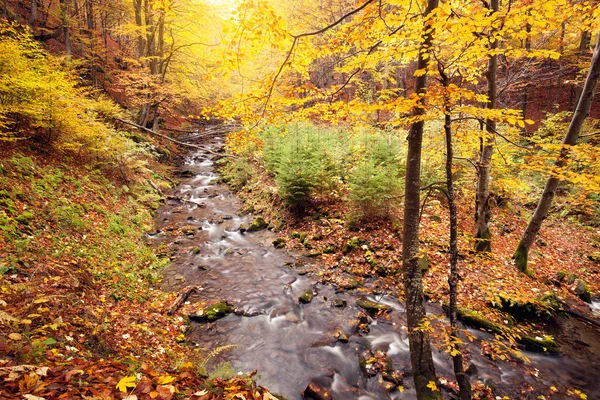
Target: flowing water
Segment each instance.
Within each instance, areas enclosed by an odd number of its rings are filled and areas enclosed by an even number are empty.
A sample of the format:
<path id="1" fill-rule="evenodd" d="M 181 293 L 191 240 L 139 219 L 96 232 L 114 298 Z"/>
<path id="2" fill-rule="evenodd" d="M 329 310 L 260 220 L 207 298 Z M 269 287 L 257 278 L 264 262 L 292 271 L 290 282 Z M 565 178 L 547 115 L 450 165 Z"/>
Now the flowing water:
<path id="1" fill-rule="evenodd" d="M 164 288 L 177 291 L 191 284 L 202 288 L 189 299 L 193 302 L 227 300 L 235 305 L 236 312 L 213 323 L 195 323 L 187 341 L 198 346 L 211 349 L 232 344 L 237 346 L 222 353 L 217 361 L 228 361 L 234 369 L 245 373 L 258 369 L 260 384 L 289 399 L 301 399 L 303 392 L 310 382 L 331 391 L 334 399 L 415 399 L 411 377 L 404 377 L 404 391 L 384 389 L 379 376 L 367 378 L 359 366 L 359 355 L 366 350 L 386 352 L 392 361 L 394 370 L 405 372 L 410 370 L 408 342 L 404 329 L 405 321 L 404 305 L 389 296 L 368 297 L 391 306 L 390 318 L 371 321 L 369 333 L 356 334 L 357 317 L 361 310 L 354 304 L 360 295 L 352 292 L 337 293 L 333 287 L 317 283 L 313 277 L 299 274 L 293 266 L 306 261 L 299 255 L 274 248 L 272 242 L 277 236 L 268 230 L 242 233 L 239 225 L 249 226 L 255 216 L 238 216 L 242 204 L 226 185 L 216 184 L 213 154 L 197 151 L 187 157 L 181 169 L 189 171 L 172 193 L 170 200 L 158 210 L 156 221 L 157 231 L 149 236 L 150 240 L 167 245 L 175 258 L 164 274 Z M 549 386 L 558 382 L 569 384 L 571 377 L 565 370 L 565 359 L 529 354 L 533 364 L 494 362 L 480 354 L 478 346 L 474 344 L 470 347 L 472 364 L 477 368 L 473 378 L 496 386 L 497 394 L 515 397 L 524 381 L 535 387 Z M 434 355 L 438 375 L 452 379 L 451 361 L 445 353 L 437 351 Z M 310 304 L 299 303 L 298 296 L 311 289 L 316 295 Z M 215 150 L 222 146 L 221 139 L 217 138 L 206 144 Z M 350 337 L 347 343 L 335 339 L 338 330 Z M 347 307 L 333 307 L 332 299 L 344 299 Z M 187 227 L 188 235 L 172 235 L 181 227 Z M 476 329 L 470 331 L 480 339 L 490 337 Z M 439 308 L 432 305 L 428 311 L 440 313 Z"/>

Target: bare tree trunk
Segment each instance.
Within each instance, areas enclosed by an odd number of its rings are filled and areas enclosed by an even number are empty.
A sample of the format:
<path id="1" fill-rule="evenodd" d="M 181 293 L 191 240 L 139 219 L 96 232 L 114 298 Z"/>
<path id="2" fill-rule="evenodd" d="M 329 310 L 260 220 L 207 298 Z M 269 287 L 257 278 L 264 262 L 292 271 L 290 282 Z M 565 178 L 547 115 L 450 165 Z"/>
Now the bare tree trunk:
<path id="1" fill-rule="evenodd" d="M 38 4 L 37 0 L 31 0 L 31 11 L 29 21 L 29 25 L 33 27 L 33 25 L 37 22 L 38 18 Z"/>
<path id="2" fill-rule="evenodd" d="M 97 70 L 95 48 L 95 26 L 93 4 L 93 0 L 86 0 L 84 4 L 86 13 L 86 21 L 88 33 L 88 37 L 90 42 L 90 75 L 92 83 L 94 87 L 98 85 L 97 76 Z"/>
<path id="3" fill-rule="evenodd" d="M 600 35 L 598 35 L 597 41 L 591 63 L 580 98 L 570 124 L 563 141 L 563 145 L 557 158 L 554 165 L 553 171 L 547 181 L 542 195 L 535 211 L 519 243 L 514 256 L 517 268 L 522 272 L 529 273 L 527 264 L 528 258 L 528 253 L 535 240 L 544 219 L 546 218 L 560 180 L 556 175 L 559 170 L 565 167 L 568 161 L 569 147 L 576 144 L 580 131 L 585 120 L 589 114 L 595 91 L 600 75 Z"/>
<path id="4" fill-rule="evenodd" d="M 138 58 L 143 57 L 145 53 L 145 43 L 143 27 L 142 8 L 142 0 L 133 0 L 135 19 L 136 25 L 138 29 L 137 42 L 137 52 Z"/>
<path id="5" fill-rule="evenodd" d="M 70 11 L 69 0 L 59 0 L 60 6 L 60 16 L 62 28 L 62 32 L 64 37 L 65 51 L 66 56 L 70 61 L 72 54 L 71 50 L 70 27 Z"/>
<path id="6" fill-rule="evenodd" d="M 464 370 L 462 350 L 458 340 L 457 319 L 457 300 L 458 278 L 458 246 L 457 242 L 458 232 L 458 220 L 455 199 L 452 169 L 453 163 L 452 125 L 449 100 L 447 94 L 445 94 L 444 121 L 444 127 L 446 147 L 446 183 L 447 189 L 446 193 L 450 217 L 450 238 L 449 242 L 450 264 L 450 274 L 448 279 L 449 287 L 449 307 L 448 314 L 450 322 L 450 332 L 451 340 L 455 347 L 452 351 L 453 367 L 456 379 L 459 386 L 459 398 L 462 400 L 471 400 L 471 385 L 469 379 Z M 440 71 L 444 87 L 449 87 L 449 79 L 443 71 Z"/>
<path id="7" fill-rule="evenodd" d="M 489 191 L 491 172 L 491 162 L 495 144 L 496 122 L 492 119 L 487 119 L 485 123 L 485 133 L 481 141 L 480 159 L 477 167 L 478 177 L 476 200 L 476 235 L 475 250 L 482 252 L 491 252 L 491 233 L 489 227 L 489 222 L 491 215 L 489 200 Z M 498 66 L 497 56 L 495 52 L 498 46 L 498 40 L 490 41 L 489 47 L 491 54 L 489 57 L 487 74 L 488 94 L 487 109 L 495 109 L 497 102 L 497 87 L 496 78 Z M 498 0 L 490 0 L 490 12 L 497 13 L 499 9 Z"/>
<path id="8" fill-rule="evenodd" d="M 414 108 L 413 115 L 416 121 L 411 126 L 408 138 L 408 149 L 406 165 L 404 214 L 403 229 L 403 263 L 409 345 L 414 383 L 418 399 L 441 399 L 440 391 L 434 391 L 428 386 L 429 382 L 437 382 L 428 332 L 417 329 L 426 317 L 422 278 L 422 272 L 418 262 L 419 240 L 419 231 L 421 167 L 421 157 L 424 123 L 422 119 L 425 112 L 421 106 L 424 101 L 421 96 L 418 106 Z M 432 40 L 432 33 L 427 22 L 425 22 L 422 43 L 417 64 L 418 70 L 427 69 L 429 59 L 424 56 L 428 51 Z M 426 90 L 426 73 L 416 78 L 415 90 L 416 94 L 424 94 Z M 431 12 L 438 6 L 439 0 L 429 0 L 424 16 L 427 21 Z"/>

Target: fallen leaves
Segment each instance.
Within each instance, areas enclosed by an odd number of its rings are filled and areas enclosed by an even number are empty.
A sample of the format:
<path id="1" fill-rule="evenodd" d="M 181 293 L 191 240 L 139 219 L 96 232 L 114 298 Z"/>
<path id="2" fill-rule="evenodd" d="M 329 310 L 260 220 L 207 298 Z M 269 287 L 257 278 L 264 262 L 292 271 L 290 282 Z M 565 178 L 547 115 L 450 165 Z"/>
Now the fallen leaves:
<path id="1" fill-rule="evenodd" d="M 123 392 L 127 392 L 129 387 L 130 388 L 134 387 L 136 386 L 136 382 L 137 380 L 135 376 L 127 376 L 123 378 L 117 383 L 116 387 L 119 391 Z"/>

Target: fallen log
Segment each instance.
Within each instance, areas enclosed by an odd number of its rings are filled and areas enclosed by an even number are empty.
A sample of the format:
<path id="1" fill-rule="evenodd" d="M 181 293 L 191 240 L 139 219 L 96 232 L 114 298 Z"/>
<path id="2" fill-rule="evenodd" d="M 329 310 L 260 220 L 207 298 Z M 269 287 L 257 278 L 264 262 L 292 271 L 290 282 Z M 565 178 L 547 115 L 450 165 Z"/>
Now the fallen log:
<path id="1" fill-rule="evenodd" d="M 120 122 L 134 127 L 145 132 L 150 133 L 154 135 L 179 145 L 197 149 L 201 150 L 214 155 L 221 156 L 231 157 L 231 155 L 224 154 L 213 151 L 205 147 L 180 141 L 172 138 L 168 136 L 142 126 L 132 122 L 119 118 L 114 118 Z"/>
<path id="2" fill-rule="evenodd" d="M 172 315 L 176 313 L 179 309 L 187 300 L 192 293 L 196 292 L 201 288 L 194 286 L 193 287 L 189 287 L 179 294 L 175 302 L 167 311 L 167 315 Z"/>

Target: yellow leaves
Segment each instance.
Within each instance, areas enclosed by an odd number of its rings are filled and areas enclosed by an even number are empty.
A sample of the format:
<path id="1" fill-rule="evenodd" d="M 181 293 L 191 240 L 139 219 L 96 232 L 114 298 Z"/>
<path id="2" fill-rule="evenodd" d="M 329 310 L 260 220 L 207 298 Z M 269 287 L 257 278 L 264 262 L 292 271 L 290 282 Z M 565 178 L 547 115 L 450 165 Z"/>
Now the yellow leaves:
<path id="1" fill-rule="evenodd" d="M 8 335 L 11 340 L 18 341 L 22 339 L 22 335 L 18 333 L 12 333 Z"/>
<path id="2" fill-rule="evenodd" d="M 413 75 L 416 77 L 422 76 L 426 74 L 427 70 L 425 69 L 418 69 L 420 70 L 416 70 Z"/>
<path id="3" fill-rule="evenodd" d="M 429 383 L 427 385 L 428 388 L 432 390 L 430 391 L 436 392 L 434 391 L 439 391 L 439 390 L 437 386 L 436 382 L 432 381 L 429 381 Z"/>
<path id="4" fill-rule="evenodd" d="M 175 377 L 168 375 L 164 375 L 166 376 L 160 376 L 158 380 L 158 383 L 161 385 L 168 384 L 174 381 L 175 381 Z"/>
<path id="5" fill-rule="evenodd" d="M 127 377 L 123 377 L 117 384 L 116 387 L 119 391 L 123 392 L 127 392 L 128 388 L 132 388 L 136 386 L 136 382 L 137 380 L 135 376 L 125 376 Z"/>

